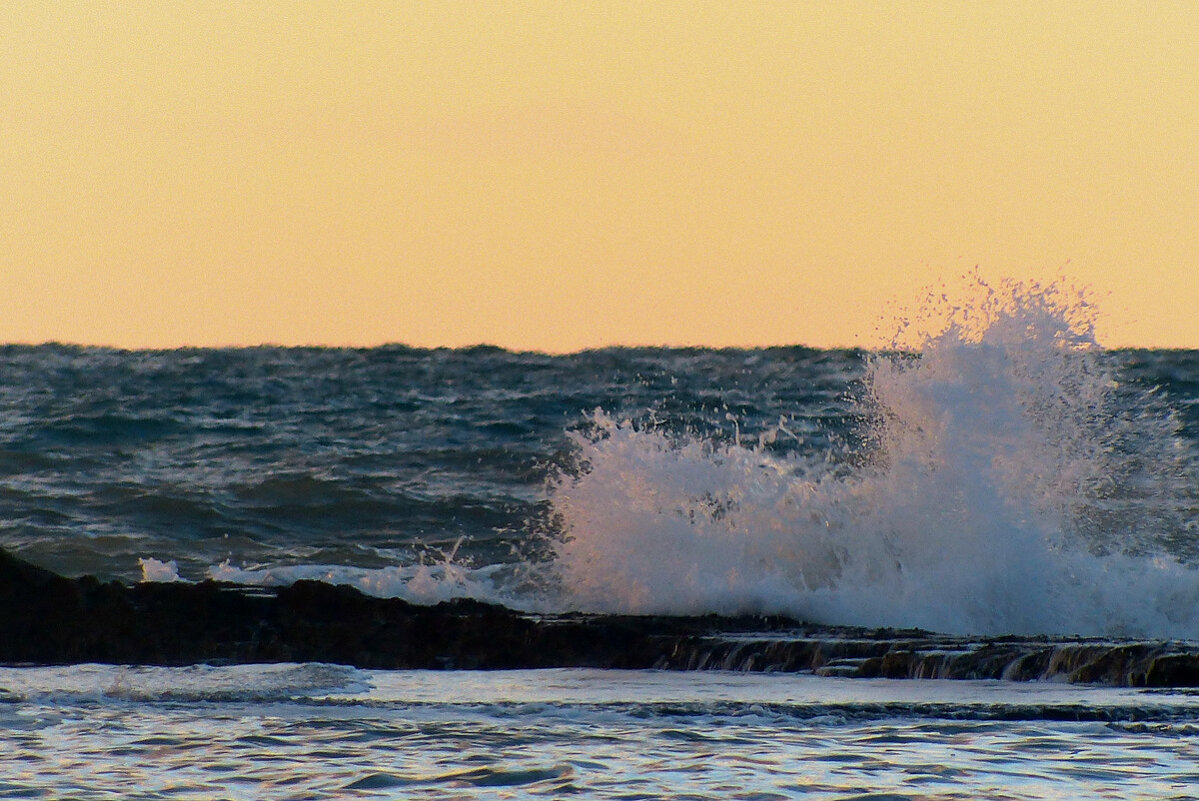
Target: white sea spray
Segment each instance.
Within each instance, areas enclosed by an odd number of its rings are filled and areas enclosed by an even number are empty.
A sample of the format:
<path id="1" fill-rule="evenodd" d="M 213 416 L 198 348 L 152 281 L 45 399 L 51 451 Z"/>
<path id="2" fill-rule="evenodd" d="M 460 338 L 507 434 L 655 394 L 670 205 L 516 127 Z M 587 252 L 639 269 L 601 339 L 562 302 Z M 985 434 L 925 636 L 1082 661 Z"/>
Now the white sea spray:
<path id="1" fill-rule="evenodd" d="M 237 567 L 227 561 L 208 569 L 208 579 L 250 586 L 286 586 L 300 580 L 314 580 L 332 584 L 352 586 L 369 595 L 400 598 L 414 603 L 433 604 L 461 597 L 483 600 L 516 602 L 505 597 L 493 576 L 504 568 L 501 564 L 477 568 L 455 562 L 452 554 L 435 564 L 424 563 L 372 569 L 352 566 L 332 565 L 303 565 L 256 568 Z"/>
<path id="2" fill-rule="evenodd" d="M 142 582 L 173 582 L 180 581 L 177 562 L 173 560 L 164 562 L 151 557 L 137 559 L 142 570 Z"/>
<path id="3" fill-rule="evenodd" d="M 563 535 L 555 550 L 566 605 L 586 610 L 637 613 L 783 612 L 828 623 L 909 626 L 959 633 L 1040 633 L 1199 636 L 1199 575 L 1161 546 L 1180 533 L 1172 512 L 1185 471 L 1177 463 L 1171 417 L 1143 394 L 1122 395 L 1093 333 L 1094 307 L 1066 284 L 977 283 L 974 297 L 958 306 L 942 295 L 905 325 L 905 336 L 916 335 L 919 350 L 872 357 L 862 413 L 875 421 L 872 450 L 852 470 L 813 458 L 780 458 L 765 449 L 684 437 L 595 411 L 591 433 L 574 436 L 579 469 L 559 481 L 550 497 Z"/>

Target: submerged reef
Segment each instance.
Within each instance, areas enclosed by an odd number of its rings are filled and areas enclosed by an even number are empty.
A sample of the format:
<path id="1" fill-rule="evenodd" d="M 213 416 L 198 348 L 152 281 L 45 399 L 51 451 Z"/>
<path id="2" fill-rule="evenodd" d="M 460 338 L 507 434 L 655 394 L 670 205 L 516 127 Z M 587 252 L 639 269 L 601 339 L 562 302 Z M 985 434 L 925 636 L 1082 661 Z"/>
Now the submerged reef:
<path id="1" fill-rule="evenodd" d="M 11 664 L 65 664 L 91 662 L 158 665 L 212 663 L 326 662 L 378 669 L 493 669 L 559 667 L 804 672 L 845 677 L 1052 680 L 1125 686 L 1199 686 L 1199 644 L 1187 642 L 1038 637 L 970 637 L 938 635 L 926 631 L 820 626 L 778 616 L 532 615 L 473 600 L 459 599 L 428 606 L 366 595 L 353 588 L 306 580 L 278 588 L 249 587 L 221 582 L 103 583 L 93 577 L 67 578 L 18 559 L 0 549 L 0 662 Z"/>

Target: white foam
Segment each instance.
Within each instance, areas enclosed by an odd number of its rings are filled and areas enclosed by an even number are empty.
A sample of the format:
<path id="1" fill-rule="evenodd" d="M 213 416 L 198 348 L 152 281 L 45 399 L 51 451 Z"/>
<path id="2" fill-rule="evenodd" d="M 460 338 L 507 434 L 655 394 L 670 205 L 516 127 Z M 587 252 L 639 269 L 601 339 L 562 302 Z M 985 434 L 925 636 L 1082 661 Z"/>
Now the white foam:
<path id="1" fill-rule="evenodd" d="M 173 560 L 165 562 L 152 558 L 139 558 L 139 563 L 142 573 L 142 582 L 173 582 L 180 581 L 177 562 Z"/>
<path id="2" fill-rule="evenodd" d="M 81 701 L 258 701 L 305 699 L 366 692 L 370 689 L 369 674 L 349 667 L 322 663 L 278 663 L 221 666 L 199 665 L 184 667 L 129 666 L 90 664 L 36 668 L 0 668 L 0 676 L 6 689 L 16 698 L 49 698 L 60 702 Z"/>
<path id="3" fill-rule="evenodd" d="M 592 434 L 575 438 L 581 470 L 555 487 L 551 501 L 565 532 L 556 559 L 571 606 L 587 610 L 643 613 L 779 611 L 829 623 L 920 627 L 956 633 L 1064 633 L 1199 636 L 1199 575 L 1154 545 L 1178 531 L 1163 531 L 1180 474 L 1168 414 L 1118 406 L 1114 380 L 1093 337 L 1093 311 L 1085 298 L 1063 285 L 979 284 L 969 304 L 938 306 L 927 316 L 944 321 L 937 331 L 923 336 L 918 359 L 900 355 L 872 359 L 864 410 L 879 421 L 869 465 L 847 474 L 823 462 L 778 459 L 764 450 L 676 437 L 596 412 Z"/>
<path id="4" fill-rule="evenodd" d="M 439 563 L 396 566 L 372 569 L 337 565 L 303 565 L 250 568 L 237 567 L 226 561 L 207 570 L 210 579 L 250 586 L 286 586 L 300 580 L 314 580 L 332 584 L 352 586 L 369 595 L 400 598 L 413 603 L 434 604 L 456 598 L 469 598 L 520 606 L 520 600 L 506 595 L 499 588 L 494 576 L 507 568 L 502 565 L 492 565 L 476 568 L 454 562 L 452 556 Z"/>

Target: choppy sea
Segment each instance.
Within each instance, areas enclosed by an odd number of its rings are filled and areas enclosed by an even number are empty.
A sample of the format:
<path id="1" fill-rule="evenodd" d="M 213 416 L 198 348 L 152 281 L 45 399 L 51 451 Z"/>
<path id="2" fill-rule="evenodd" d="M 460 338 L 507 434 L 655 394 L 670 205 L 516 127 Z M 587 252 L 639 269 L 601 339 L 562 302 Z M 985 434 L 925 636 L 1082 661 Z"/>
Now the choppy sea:
<path id="1" fill-rule="evenodd" d="M 826 624 L 914 627 L 963 635 L 1042 634 L 1199 641 L 1199 351 L 1105 350 L 1092 340 L 1088 310 L 1051 289 L 1013 285 L 950 312 L 947 321 L 906 350 L 616 348 L 560 356 L 479 348 L 274 348 L 133 351 L 53 345 L 0 347 L 0 548 L 60 573 L 130 581 L 220 579 L 267 586 L 311 577 L 424 603 L 467 595 L 531 612 L 778 613 Z M 853 680 L 807 675 L 590 671 L 374 672 L 333 665 L 151 667 L 79 665 L 0 668 L 0 797 L 145 798 L 899 798 L 1199 798 L 1199 696 L 1183 689 L 1152 691 L 1044 683 Z"/>

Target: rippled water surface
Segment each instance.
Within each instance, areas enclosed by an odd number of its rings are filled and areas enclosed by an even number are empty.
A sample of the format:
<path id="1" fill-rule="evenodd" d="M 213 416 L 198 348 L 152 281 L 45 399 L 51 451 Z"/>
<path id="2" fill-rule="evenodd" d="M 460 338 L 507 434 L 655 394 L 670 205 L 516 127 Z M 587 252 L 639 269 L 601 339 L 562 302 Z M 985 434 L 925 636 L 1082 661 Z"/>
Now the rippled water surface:
<path id="1" fill-rule="evenodd" d="M 0 797 L 147 798 L 602 798 L 895 798 L 966 799 L 1191 798 L 1199 785 L 1199 697 L 1184 691 L 1156 692 L 1000 682 L 897 682 L 827 679 L 808 676 L 558 670 L 479 673 L 359 671 L 327 665 L 168 669 L 108 667 L 0 669 L 0 682 L 7 690 L 0 714 Z"/>
<path id="2" fill-rule="evenodd" d="M 554 467 L 571 464 L 568 431 L 588 426 L 587 415 L 600 406 L 617 416 L 656 417 L 671 428 L 732 437 L 735 417 L 748 442 L 782 416 L 793 417 L 807 448 L 819 447 L 849 425 L 846 397 L 864 365 L 861 353 L 790 348 L 750 351 L 623 349 L 557 356 L 478 348 L 461 350 L 256 348 L 226 350 L 126 351 L 58 346 L 0 346 L 0 545 L 56 571 L 138 579 L 138 557 L 176 560 L 184 577 L 202 577 L 210 566 L 229 559 L 235 566 L 350 565 L 370 568 L 409 563 L 462 541 L 458 555 L 480 564 L 512 560 L 546 505 L 546 481 Z M 774 447 L 783 453 L 798 443 L 787 438 Z"/>

